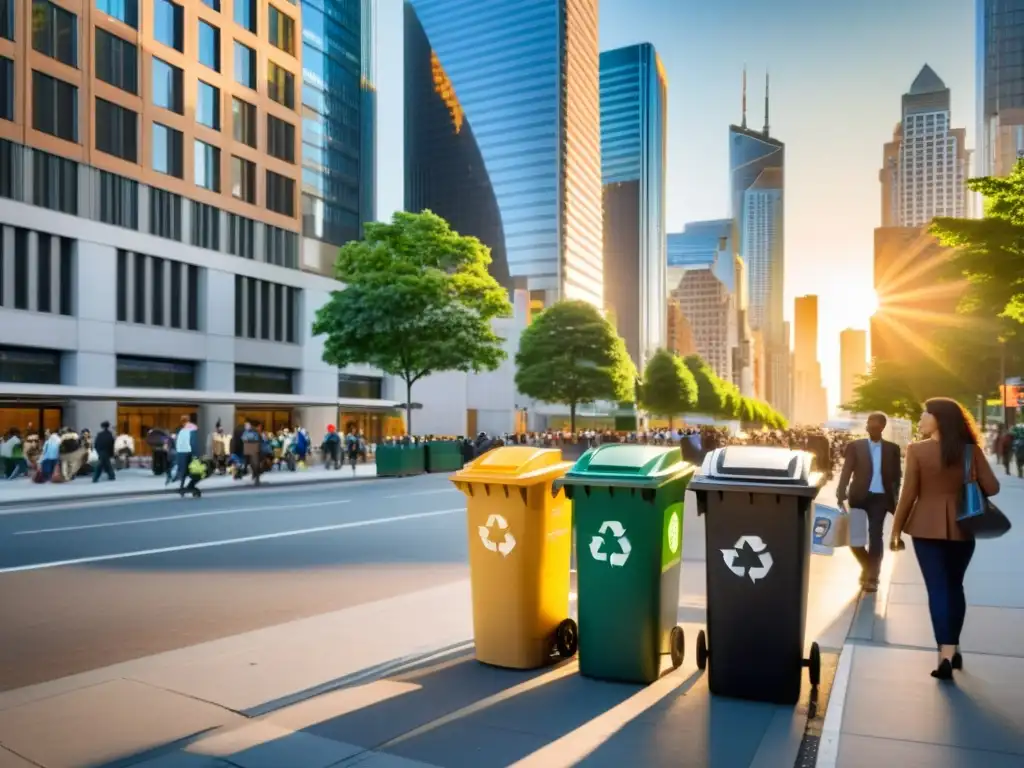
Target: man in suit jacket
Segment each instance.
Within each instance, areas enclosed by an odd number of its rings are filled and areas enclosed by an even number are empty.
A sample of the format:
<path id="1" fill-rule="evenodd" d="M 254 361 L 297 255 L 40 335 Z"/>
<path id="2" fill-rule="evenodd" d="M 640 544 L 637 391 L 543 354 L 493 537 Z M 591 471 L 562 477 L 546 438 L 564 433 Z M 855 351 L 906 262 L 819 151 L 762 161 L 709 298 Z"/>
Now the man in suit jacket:
<path id="1" fill-rule="evenodd" d="M 883 413 L 873 413 L 868 417 L 866 427 L 868 438 L 850 442 L 847 447 L 836 496 L 840 505 L 849 502 L 849 507 L 866 510 L 868 524 L 868 548 L 856 547 L 851 550 L 862 566 L 861 585 L 865 591 L 872 592 L 877 590 L 879 574 L 884 551 L 883 532 L 886 514 L 895 512 L 899 496 L 902 473 L 900 449 L 895 443 L 881 439 L 887 420 Z"/>

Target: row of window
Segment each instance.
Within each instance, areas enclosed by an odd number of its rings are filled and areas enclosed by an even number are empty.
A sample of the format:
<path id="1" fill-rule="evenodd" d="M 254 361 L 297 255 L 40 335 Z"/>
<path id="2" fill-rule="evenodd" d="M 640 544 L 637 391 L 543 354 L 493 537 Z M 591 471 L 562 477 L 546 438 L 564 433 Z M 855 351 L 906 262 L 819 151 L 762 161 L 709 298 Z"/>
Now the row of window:
<path id="1" fill-rule="evenodd" d="M 298 338 L 298 322 L 300 315 L 300 289 L 241 275 L 235 275 L 235 337 L 297 344 Z"/>
<path id="2" fill-rule="evenodd" d="M 175 261 L 122 250 L 117 251 L 116 303 L 117 321 L 195 331 L 199 331 L 199 267 Z"/>
<path id="3" fill-rule="evenodd" d="M 75 244 L 72 239 L 18 227 L 0 226 L 0 307 L 69 316 L 73 314 L 73 269 Z"/>

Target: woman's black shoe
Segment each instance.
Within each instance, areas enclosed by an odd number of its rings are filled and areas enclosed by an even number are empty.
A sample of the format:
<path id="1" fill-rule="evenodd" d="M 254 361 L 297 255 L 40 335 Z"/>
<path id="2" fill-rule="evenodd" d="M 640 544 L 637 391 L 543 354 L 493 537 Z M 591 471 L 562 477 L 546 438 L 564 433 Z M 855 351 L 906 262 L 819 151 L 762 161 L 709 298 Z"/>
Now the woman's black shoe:
<path id="1" fill-rule="evenodd" d="M 943 659 L 937 668 L 931 672 L 931 676 L 940 680 L 953 680 L 953 667 L 949 659 Z"/>
<path id="2" fill-rule="evenodd" d="M 960 652 L 955 652 L 951 660 L 951 666 L 953 670 L 963 670 L 963 660 L 962 656 Z"/>

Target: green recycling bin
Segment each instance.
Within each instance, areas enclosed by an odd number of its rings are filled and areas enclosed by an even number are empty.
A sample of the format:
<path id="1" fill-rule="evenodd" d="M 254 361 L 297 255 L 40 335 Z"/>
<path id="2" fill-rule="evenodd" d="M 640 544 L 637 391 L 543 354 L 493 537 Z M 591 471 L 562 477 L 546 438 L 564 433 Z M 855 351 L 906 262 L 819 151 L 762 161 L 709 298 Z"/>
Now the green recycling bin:
<path id="1" fill-rule="evenodd" d="M 381 477 L 400 477 L 421 474 L 425 471 L 425 449 L 423 445 L 417 444 L 409 445 L 386 445 L 378 446 L 375 455 L 377 475 Z"/>
<path id="2" fill-rule="evenodd" d="M 684 494 L 696 468 L 683 460 L 679 447 L 610 444 L 591 449 L 580 458 L 561 482 L 573 504 L 576 548 L 580 674 L 604 680 L 649 684 L 660 677 L 662 654 L 669 653 L 674 668 L 682 664 L 685 642 L 682 628 L 677 625 L 682 538 Z"/>
<path id="3" fill-rule="evenodd" d="M 462 444 L 456 441 L 431 441 L 426 444 L 426 472 L 431 473 L 453 472 L 461 469 L 464 464 L 462 453 Z"/>

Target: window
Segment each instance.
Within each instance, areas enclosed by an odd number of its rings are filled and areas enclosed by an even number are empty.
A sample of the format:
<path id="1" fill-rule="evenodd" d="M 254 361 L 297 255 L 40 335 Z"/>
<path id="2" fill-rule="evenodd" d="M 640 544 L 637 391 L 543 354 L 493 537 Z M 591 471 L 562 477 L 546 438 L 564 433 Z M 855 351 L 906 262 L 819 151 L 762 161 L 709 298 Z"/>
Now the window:
<path id="1" fill-rule="evenodd" d="M 287 295 L 287 310 L 285 320 L 285 337 L 284 341 L 288 343 L 297 343 L 297 321 L 299 302 L 299 288 L 289 287 L 286 289 Z"/>
<path id="2" fill-rule="evenodd" d="M 194 181 L 196 185 L 215 192 L 220 192 L 220 149 L 195 139 L 194 146 Z"/>
<path id="3" fill-rule="evenodd" d="M 138 29 L 138 0 L 96 0 L 96 8 L 100 11 L 110 16 L 135 29 Z"/>
<path id="4" fill-rule="evenodd" d="M 139 193 L 137 182 L 106 171 L 99 171 L 100 191 L 99 217 L 103 222 L 132 229 L 138 229 Z"/>
<path id="5" fill-rule="evenodd" d="M 14 242 L 13 272 L 14 292 L 14 308 L 20 310 L 27 310 L 29 306 L 29 260 L 28 247 L 29 233 L 27 229 L 16 228 Z"/>
<path id="6" fill-rule="evenodd" d="M 78 143 L 78 90 L 75 86 L 33 70 L 33 129 L 58 137 L 66 141 Z"/>
<path id="7" fill-rule="evenodd" d="M 137 162 L 138 143 L 137 132 L 137 114 L 133 111 L 98 97 L 96 97 L 96 148 L 101 151 L 133 163 Z"/>
<path id="8" fill-rule="evenodd" d="M 220 33 L 220 29 L 200 19 L 199 24 L 199 61 L 205 66 L 217 72 L 221 72 Z"/>
<path id="9" fill-rule="evenodd" d="M 245 144 L 256 149 L 257 144 L 256 129 L 256 107 L 249 103 L 233 97 L 232 102 L 232 123 L 234 140 Z"/>
<path id="10" fill-rule="evenodd" d="M 193 245 L 213 250 L 220 250 L 219 233 L 220 210 L 213 206 L 193 201 L 191 201 L 191 241 Z"/>
<path id="11" fill-rule="evenodd" d="M 0 348 L 0 382 L 18 384 L 41 384 L 60 385 L 61 352 L 20 347 L 4 346 Z"/>
<path id="12" fill-rule="evenodd" d="M 260 290 L 260 307 L 261 307 L 259 328 L 259 336 L 261 340 L 270 340 L 271 337 L 272 325 L 270 321 L 272 312 L 271 292 L 275 285 L 265 281 L 261 281 L 259 286 Z"/>
<path id="13" fill-rule="evenodd" d="M 198 86 L 196 113 L 196 118 L 199 123 L 215 130 L 220 130 L 220 93 L 219 89 L 205 82 L 200 80 Z"/>
<path id="14" fill-rule="evenodd" d="M 0 119 L 14 121 L 14 62 L 10 59 L 0 56 Z"/>
<path id="15" fill-rule="evenodd" d="M 232 195 L 236 198 L 252 204 L 256 202 L 256 168 L 255 163 L 233 155 L 231 159 L 232 183 Z"/>
<path id="16" fill-rule="evenodd" d="M 184 114 L 183 103 L 183 73 L 181 69 L 166 62 L 156 57 L 152 57 L 152 75 L 153 103 L 157 106 L 179 114 Z"/>
<path id="17" fill-rule="evenodd" d="M 245 281 L 248 279 L 240 275 L 235 275 L 235 300 L 234 304 L 235 310 L 235 336 L 240 338 L 243 337 L 243 328 L 244 312 L 245 308 L 240 300 L 243 295 Z"/>
<path id="18" fill-rule="evenodd" d="M 196 386 L 196 363 L 191 361 L 172 360 L 153 358 L 133 357 L 118 355 L 116 365 L 116 386 L 127 388 L 145 388 L 194 390 Z"/>
<path id="19" fill-rule="evenodd" d="M 267 119 L 267 153 L 276 158 L 291 163 L 295 163 L 295 128 L 293 124 L 268 114 Z"/>
<path id="20" fill-rule="evenodd" d="M 203 4 L 215 11 L 220 12 L 220 0 L 202 0 Z"/>
<path id="21" fill-rule="evenodd" d="M 233 214 L 228 214 L 229 218 L 228 247 L 228 252 L 232 254 L 243 258 L 254 259 L 255 249 L 255 222 L 244 217 Z M 236 290 L 236 296 L 240 294 Z"/>
<path id="22" fill-rule="evenodd" d="M 15 40 L 15 5 L 18 0 L 0 0 L 0 38 L 4 38 L 13 41 Z"/>
<path id="23" fill-rule="evenodd" d="M 152 127 L 152 164 L 154 170 L 178 178 L 183 178 L 183 134 L 179 131 L 164 125 L 153 122 Z"/>
<path id="24" fill-rule="evenodd" d="M 235 391 L 240 392 L 270 394 L 293 394 L 294 386 L 294 372 L 286 369 L 257 366 L 235 364 Z"/>
<path id="25" fill-rule="evenodd" d="M 294 269 L 298 269 L 298 233 L 267 225 L 265 226 L 266 258 L 267 263 Z"/>
<path id="26" fill-rule="evenodd" d="M 78 162 L 52 155 L 37 149 L 32 152 L 33 168 L 32 201 L 35 205 L 71 214 L 78 214 Z"/>
<path id="27" fill-rule="evenodd" d="M 181 241 L 181 197 L 177 194 L 150 187 L 150 232 L 155 235 Z"/>
<path id="28" fill-rule="evenodd" d="M 234 42 L 234 77 L 237 82 L 251 89 L 256 90 L 256 56 L 254 50 L 236 41 Z"/>
<path id="29" fill-rule="evenodd" d="M 163 326 L 165 322 L 165 309 L 164 292 L 166 283 L 165 274 L 168 262 L 164 259 L 154 257 L 151 261 L 152 278 L 151 285 L 151 323 L 156 326 Z"/>
<path id="30" fill-rule="evenodd" d="M 154 38 L 159 42 L 180 52 L 184 50 L 183 45 L 184 31 L 183 24 L 184 16 L 183 7 L 169 0 L 153 0 L 154 6 Z"/>
<path id="31" fill-rule="evenodd" d="M 294 109 L 295 104 L 294 95 L 294 75 L 272 61 L 268 61 L 268 96 L 275 101 L 290 109 Z"/>
<path id="32" fill-rule="evenodd" d="M 137 49 L 135 45 L 98 27 L 95 31 L 95 57 L 96 75 L 98 79 L 132 94 L 138 94 L 138 70 Z"/>
<path id="33" fill-rule="evenodd" d="M 21 200 L 22 196 L 23 164 L 25 156 L 21 145 L 4 139 L 0 139 L 0 197 Z"/>
<path id="34" fill-rule="evenodd" d="M 259 315 L 257 309 L 257 288 L 259 281 L 253 278 L 247 278 L 246 283 L 246 296 L 247 308 L 246 337 L 255 339 L 257 336 L 257 326 Z"/>
<path id="35" fill-rule="evenodd" d="M 147 323 L 146 310 L 147 303 L 146 289 L 147 285 L 146 272 L 148 258 L 145 254 L 133 253 L 133 283 L 132 322 L 143 324 Z"/>
<path id="36" fill-rule="evenodd" d="M 235 22 L 249 31 L 255 34 L 257 31 L 256 20 L 256 0 L 234 0 L 234 18 Z"/>
<path id="37" fill-rule="evenodd" d="M 177 329 L 182 329 L 181 306 L 182 302 L 172 297 L 182 297 L 182 269 L 183 265 L 180 262 L 172 261 L 169 263 L 170 269 L 170 288 L 172 299 L 170 306 L 170 327 Z"/>
<path id="38" fill-rule="evenodd" d="M 186 326 L 188 330 L 199 330 L 198 308 L 200 303 L 199 298 L 199 267 L 192 265 L 187 265 L 186 270 L 186 282 L 189 299 L 186 306 Z"/>
<path id="39" fill-rule="evenodd" d="M 73 296 L 73 268 L 75 241 L 66 237 L 60 237 L 60 249 L 59 296 L 60 304 L 59 309 L 60 315 L 72 316 Z"/>
<path id="40" fill-rule="evenodd" d="M 266 207 L 270 210 L 288 216 L 295 216 L 295 203 L 294 199 L 295 185 L 294 179 L 288 178 L 267 170 L 266 175 Z"/>
<path id="41" fill-rule="evenodd" d="M 378 377 L 373 377 L 344 374 L 338 374 L 338 398 L 365 399 L 382 399 L 382 379 Z"/>
<path id="42" fill-rule="evenodd" d="M 32 9 L 33 49 L 72 67 L 77 67 L 77 16 L 70 12 L 46 0 L 33 0 Z"/>
<path id="43" fill-rule="evenodd" d="M 294 36 L 294 20 L 289 16 L 281 12 L 272 5 L 268 5 L 269 39 L 272 45 L 289 54 L 294 55 L 295 51 Z"/>

